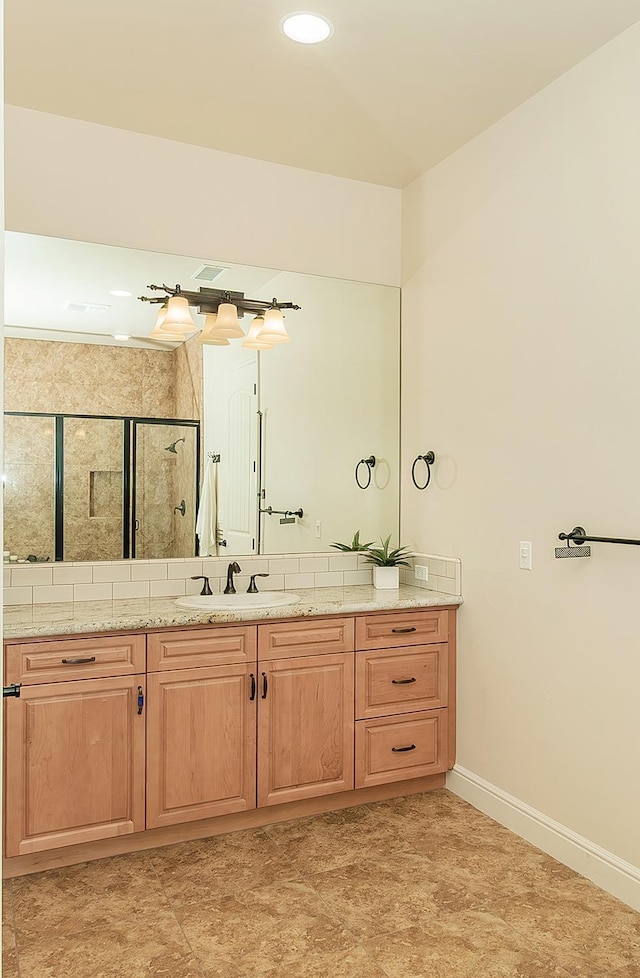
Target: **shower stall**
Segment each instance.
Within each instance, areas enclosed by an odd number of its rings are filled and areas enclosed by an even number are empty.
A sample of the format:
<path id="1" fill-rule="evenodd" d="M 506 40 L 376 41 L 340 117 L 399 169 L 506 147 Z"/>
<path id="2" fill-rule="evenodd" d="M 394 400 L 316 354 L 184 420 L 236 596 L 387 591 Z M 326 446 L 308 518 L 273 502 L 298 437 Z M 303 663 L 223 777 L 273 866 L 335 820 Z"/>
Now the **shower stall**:
<path id="1" fill-rule="evenodd" d="M 4 447 L 4 548 L 21 558 L 35 560 L 95 561 L 134 557 L 150 559 L 193 556 L 196 551 L 195 525 L 200 471 L 200 421 L 188 420 L 86 415 L 5 412 Z"/>

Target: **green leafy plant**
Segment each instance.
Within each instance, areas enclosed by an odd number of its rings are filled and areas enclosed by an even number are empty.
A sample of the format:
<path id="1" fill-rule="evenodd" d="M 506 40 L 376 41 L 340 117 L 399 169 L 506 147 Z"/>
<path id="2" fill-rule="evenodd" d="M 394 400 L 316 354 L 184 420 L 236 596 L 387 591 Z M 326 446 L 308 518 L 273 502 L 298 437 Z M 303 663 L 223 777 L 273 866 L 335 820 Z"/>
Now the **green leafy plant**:
<path id="1" fill-rule="evenodd" d="M 361 543 L 359 537 L 361 532 L 357 529 L 350 544 L 341 543 L 337 542 L 333 542 L 330 546 L 338 550 L 346 552 L 351 552 L 355 551 L 359 552 L 368 550 L 372 542 Z"/>
<path id="2" fill-rule="evenodd" d="M 377 566 L 411 566 L 406 558 L 412 556 L 407 547 L 401 547 L 390 550 L 389 548 L 391 536 L 390 534 L 384 541 L 381 537 L 381 547 L 368 547 L 365 559 L 368 562 Z"/>

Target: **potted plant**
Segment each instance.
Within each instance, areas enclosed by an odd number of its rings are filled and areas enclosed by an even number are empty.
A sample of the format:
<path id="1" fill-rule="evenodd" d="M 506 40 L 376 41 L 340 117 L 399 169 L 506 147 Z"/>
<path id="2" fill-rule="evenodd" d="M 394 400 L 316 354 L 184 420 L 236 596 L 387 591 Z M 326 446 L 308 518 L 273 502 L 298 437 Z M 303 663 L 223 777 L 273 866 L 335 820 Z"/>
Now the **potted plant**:
<path id="1" fill-rule="evenodd" d="M 373 565 L 373 579 L 374 587 L 378 589 L 397 589 L 399 585 L 399 566 L 410 566 L 407 558 L 411 555 L 406 547 L 401 547 L 393 549 L 389 549 L 391 534 L 385 540 L 381 540 L 381 547 L 368 547 L 365 560 Z"/>
<path id="2" fill-rule="evenodd" d="M 371 542 L 361 543 L 359 537 L 361 533 L 357 529 L 350 544 L 341 543 L 339 542 L 334 542 L 329 546 L 343 552 L 357 552 L 368 551 L 371 545 Z"/>

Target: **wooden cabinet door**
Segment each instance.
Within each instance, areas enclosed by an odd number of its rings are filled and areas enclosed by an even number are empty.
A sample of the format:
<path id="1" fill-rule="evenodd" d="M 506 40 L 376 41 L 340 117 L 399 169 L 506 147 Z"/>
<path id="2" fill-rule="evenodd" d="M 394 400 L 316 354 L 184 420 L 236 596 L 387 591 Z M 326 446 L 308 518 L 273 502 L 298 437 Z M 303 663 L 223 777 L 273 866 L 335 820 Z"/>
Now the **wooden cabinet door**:
<path id="1" fill-rule="evenodd" d="M 144 782 L 145 720 L 144 710 L 138 715 L 138 690 L 144 694 L 145 676 L 135 675 L 105 679 L 92 679 L 22 687 L 20 698 L 5 701 L 6 741 L 6 855 L 12 856 L 113 837 L 144 830 Z"/>
<path id="2" fill-rule="evenodd" d="M 352 789 L 354 782 L 354 653 L 342 653 L 259 662 L 258 706 L 258 806 L 273 805 Z"/>
<path id="3" fill-rule="evenodd" d="M 148 677 L 147 758 L 147 828 L 151 828 L 248 810 L 256 807 L 256 720 L 255 665 L 235 664 L 154 673 Z"/>

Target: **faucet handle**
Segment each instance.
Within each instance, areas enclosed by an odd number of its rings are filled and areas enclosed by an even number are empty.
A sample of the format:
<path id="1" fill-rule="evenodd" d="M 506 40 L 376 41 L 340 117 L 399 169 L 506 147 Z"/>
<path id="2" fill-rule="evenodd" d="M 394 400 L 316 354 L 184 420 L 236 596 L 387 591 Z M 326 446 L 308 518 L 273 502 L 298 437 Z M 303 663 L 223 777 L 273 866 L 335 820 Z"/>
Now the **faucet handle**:
<path id="1" fill-rule="evenodd" d="M 255 582 L 255 577 L 267 577 L 270 575 L 267 573 L 257 573 L 250 576 L 250 583 L 246 593 L 258 593 L 258 589 Z"/>
<path id="2" fill-rule="evenodd" d="M 191 579 L 194 580 L 203 580 L 204 582 L 201 592 L 200 591 L 201 596 L 208 596 L 212 595 L 212 591 L 210 586 L 209 577 L 202 575 L 200 576 L 192 576 Z"/>

